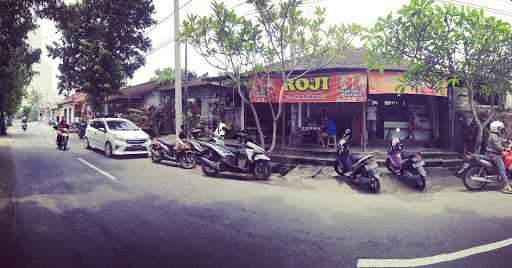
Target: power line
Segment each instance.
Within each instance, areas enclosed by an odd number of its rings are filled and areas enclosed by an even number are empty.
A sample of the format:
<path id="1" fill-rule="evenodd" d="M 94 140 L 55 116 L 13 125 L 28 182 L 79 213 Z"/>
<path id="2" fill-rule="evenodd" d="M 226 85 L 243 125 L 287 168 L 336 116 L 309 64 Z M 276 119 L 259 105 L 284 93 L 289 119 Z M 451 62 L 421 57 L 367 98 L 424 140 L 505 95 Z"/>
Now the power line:
<path id="1" fill-rule="evenodd" d="M 173 43 L 175 40 L 171 38 L 166 41 L 165 41 L 158 46 L 153 49 L 144 56 L 147 57 L 152 54 L 161 49 Z M 309 1 L 305 1 L 304 4 L 309 4 L 326 1 L 327 0 L 313 0 Z M 258 13 L 256 12 L 258 11 L 254 10 L 253 11 L 247 14 L 241 16 L 243 17 L 248 16 L 254 14 Z M 244 1 L 245 2 L 240 3 L 232 8 L 232 9 L 237 7 L 246 2 Z M 190 0 L 190 1 L 183 5 L 180 9 L 190 2 L 193 0 Z M 157 24 L 155 27 L 158 26 Z"/>
<path id="2" fill-rule="evenodd" d="M 451 4 L 455 4 L 468 7 L 477 8 L 483 9 L 489 12 L 506 16 L 511 17 L 512 17 L 512 13 L 502 10 L 481 5 L 457 0 L 436 0 L 445 3 Z"/>
<path id="3" fill-rule="evenodd" d="M 233 10 L 238 7 L 244 5 L 242 4 L 246 4 L 246 0 L 243 0 L 243 1 L 230 8 L 229 9 Z"/>
<path id="4" fill-rule="evenodd" d="M 174 10 L 172 13 L 167 16 L 159 22 L 152 28 L 145 33 L 144 35 L 146 36 L 159 26 L 165 21 L 172 17 L 174 14 Z M 194 0 L 189 0 L 184 4 L 179 7 L 180 10 Z"/>

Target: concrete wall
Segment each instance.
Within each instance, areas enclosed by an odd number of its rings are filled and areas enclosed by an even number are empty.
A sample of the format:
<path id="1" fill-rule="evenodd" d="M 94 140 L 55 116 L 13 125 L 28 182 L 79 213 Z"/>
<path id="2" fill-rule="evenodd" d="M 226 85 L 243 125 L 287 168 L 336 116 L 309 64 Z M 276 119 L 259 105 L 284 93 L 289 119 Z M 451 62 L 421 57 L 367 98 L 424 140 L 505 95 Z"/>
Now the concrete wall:
<path id="1" fill-rule="evenodd" d="M 507 93 L 505 103 L 505 108 L 508 109 L 512 109 L 512 95 L 509 93 Z"/>

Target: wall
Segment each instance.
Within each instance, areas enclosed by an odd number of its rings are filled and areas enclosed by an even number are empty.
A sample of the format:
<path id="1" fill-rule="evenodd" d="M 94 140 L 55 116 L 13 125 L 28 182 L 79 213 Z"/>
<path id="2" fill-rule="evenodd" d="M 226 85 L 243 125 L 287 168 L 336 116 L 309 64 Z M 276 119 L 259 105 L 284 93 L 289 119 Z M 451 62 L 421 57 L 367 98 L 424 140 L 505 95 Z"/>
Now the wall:
<path id="1" fill-rule="evenodd" d="M 505 108 L 508 109 L 512 109 L 512 95 L 509 93 L 507 93 L 505 103 Z"/>
<path id="2" fill-rule="evenodd" d="M 163 109 L 163 100 L 162 98 L 163 94 L 161 91 L 153 90 L 149 95 L 145 97 L 143 103 L 143 107 L 140 107 L 146 109 L 152 106 L 154 107 L 159 111 Z"/>

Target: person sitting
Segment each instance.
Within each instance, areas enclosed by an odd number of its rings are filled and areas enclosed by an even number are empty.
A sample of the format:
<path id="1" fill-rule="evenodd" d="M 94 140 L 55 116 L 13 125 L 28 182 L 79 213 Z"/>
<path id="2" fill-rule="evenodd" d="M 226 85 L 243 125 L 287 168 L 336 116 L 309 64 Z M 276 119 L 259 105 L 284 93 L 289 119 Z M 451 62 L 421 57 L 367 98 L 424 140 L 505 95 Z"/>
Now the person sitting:
<path id="1" fill-rule="evenodd" d="M 505 148 L 503 143 L 507 141 L 500 137 L 501 132 L 504 128 L 504 124 L 499 121 L 495 121 L 490 124 L 490 130 L 491 132 L 488 138 L 487 143 L 486 153 L 493 161 L 498 171 L 498 175 L 502 178 L 505 183 L 505 187 L 501 191 L 508 194 L 512 194 L 512 183 L 511 178 L 508 177 L 505 165 L 502 158 L 502 153 Z"/>
<path id="2" fill-rule="evenodd" d="M 67 123 L 65 118 L 63 117 L 57 126 L 56 126 L 58 131 L 57 133 L 57 137 L 56 141 L 58 145 L 59 144 L 62 131 L 69 128 L 69 125 Z"/>
<path id="3" fill-rule="evenodd" d="M 325 119 L 321 134 L 320 135 L 320 139 L 321 147 L 324 148 L 326 147 L 326 140 L 327 140 L 329 136 L 336 136 L 336 124 L 327 116 L 325 116 Z"/>

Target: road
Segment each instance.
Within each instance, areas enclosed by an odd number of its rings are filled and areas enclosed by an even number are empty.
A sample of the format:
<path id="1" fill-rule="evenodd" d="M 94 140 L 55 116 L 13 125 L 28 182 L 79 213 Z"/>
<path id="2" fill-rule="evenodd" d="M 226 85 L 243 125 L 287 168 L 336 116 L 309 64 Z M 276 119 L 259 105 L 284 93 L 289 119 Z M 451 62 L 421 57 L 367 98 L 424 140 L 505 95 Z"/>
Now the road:
<path id="1" fill-rule="evenodd" d="M 457 183 L 447 190 L 431 191 L 420 193 L 412 191 L 385 191 L 377 195 L 366 194 L 335 183 L 328 185 L 336 190 L 292 187 L 275 179 L 265 183 L 256 182 L 234 175 L 212 178 L 203 176 L 200 169 L 184 170 L 169 164 L 152 164 L 148 158 L 126 157 L 108 160 L 100 152 L 84 150 L 74 134 L 70 141 L 70 149 L 65 152 L 56 150 L 53 131 L 47 126 L 32 123 L 26 133 L 15 127 L 11 128 L 10 148 L 0 146 L 0 165 L 4 171 L 10 169 L 14 180 L 14 208 L 11 249 L 14 254 L 10 267 L 357 267 L 358 262 L 364 267 L 363 259 L 404 259 L 421 258 L 459 251 L 512 238 L 511 196 L 494 191 L 470 193 Z M 443 257 L 433 267 L 510 267 L 511 246 L 505 246 L 492 250 L 484 246 L 483 253 L 457 257 L 449 261 Z"/>

